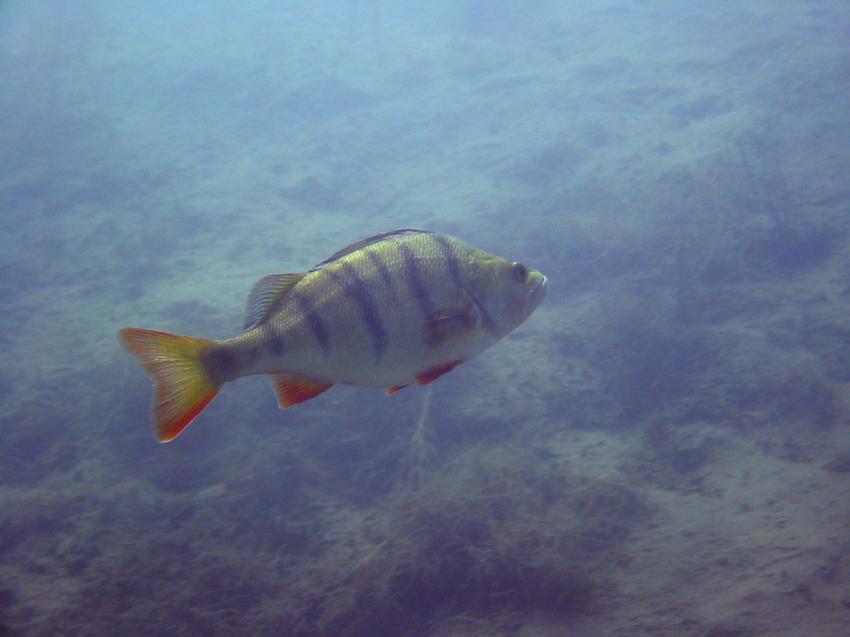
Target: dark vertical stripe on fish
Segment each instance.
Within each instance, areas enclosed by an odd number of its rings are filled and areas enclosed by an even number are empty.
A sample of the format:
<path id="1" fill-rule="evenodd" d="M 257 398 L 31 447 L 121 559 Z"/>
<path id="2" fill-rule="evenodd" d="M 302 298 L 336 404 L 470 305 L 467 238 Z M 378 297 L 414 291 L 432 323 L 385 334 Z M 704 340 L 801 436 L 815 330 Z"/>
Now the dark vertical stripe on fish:
<path id="1" fill-rule="evenodd" d="M 454 251 L 454 247 L 449 239 L 443 235 L 435 234 L 429 235 L 432 240 L 438 244 L 446 260 L 449 273 L 455 285 L 459 288 L 464 288 L 464 281 L 457 256 Z"/>
<path id="2" fill-rule="evenodd" d="M 289 294 L 293 296 L 301 315 L 305 318 L 310 329 L 317 342 L 325 354 L 328 354 L 330 350 L 330 342 L 326 326 L 314 308 L 311 301 L 306 293 L 307 289 L 298 289 L 292 290 Z"/>
<path id="3" fill-rule="evenodd" d="M 410 247 L 404 243 L 400 243 L 398 248 L 404 262 L 406 279 L 420 308 L 422 315 L 427 317 L 432 311 L 432 302 L 429 294 L 419 270 L 419 265 L 415 256 Z"/>
<path id="4" fill-rule="evenodd" d="M 364 253 L 368 256 L 376 270 L 377 270 L 385 287 L 391 292 L 394 298 L 397 298 L 393 285 L 392 276 L 386 264 L 380 254 L 368 249 L 364 249 Z"/>
<path id="5" fill-rule="evenodd" d="M 352 264 L 347 262 L 339 262 L 338 269 L 329 267 L 324 270 L 328 276 L 342 286 L 345 292 L 357 305 L 360 311 L 361 318 L 372 338 L 374 351 L 379 360 L 386 349 L 387 343 L 387 333 L 371 292 Z M 342 270 L 342 274 L 337 270 Z"/>
<path id="6" fill-rule="evenodd" d="M 264 325 L 264 344 L 266 351 L 273 355 L 280 356 L 285 350 L 285 340 L 281 331 L 273 323 Z"/>
<path id="7" fill-rule="evenodd" d="M 466 285 L 458 258 L 455 252 L 455 247 L 451 239 L 443 235 L 434 233 L 429 237 L 439 245 L 446 259 L 449 272 L 452 279 L 459 289 L 463 290 L 475 304 L 481 314 L 482 321 L 487 330 L 494 334 L 498 333 L 496 324 L 482 303 L 478 300 L 474 294 Z"/>

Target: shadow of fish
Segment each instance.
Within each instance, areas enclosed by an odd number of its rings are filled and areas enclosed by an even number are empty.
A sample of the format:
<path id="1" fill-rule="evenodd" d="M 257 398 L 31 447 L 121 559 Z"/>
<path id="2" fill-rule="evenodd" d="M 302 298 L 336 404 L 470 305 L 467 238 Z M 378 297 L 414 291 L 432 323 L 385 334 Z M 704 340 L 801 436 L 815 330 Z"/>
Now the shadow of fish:
<path id="1" fill-rule="evenodd" d="M 137 328 L 124 328 L 117 333 L 123 346 L 138 357 L 155 382 L 153 416 L 156 439 L 164 443 L 177 437 L 217 394 L 223 384 L 247 375 L 270 374 L 281 408 L 312 399 L 336 383 L 386 388 L 389 395 L 412 383 L 427 384 L 480 353 L 523 322 L 541 302 L 548 286 L 546 276 L 521 264 L 489 254 L 448 236 L 427 231 L 406 229 L 380 234 L 348 246 L 305 273 L 263 276 L 255 285 L 248 298 L 243 335 L 224 340 L 202 339 Z"/>

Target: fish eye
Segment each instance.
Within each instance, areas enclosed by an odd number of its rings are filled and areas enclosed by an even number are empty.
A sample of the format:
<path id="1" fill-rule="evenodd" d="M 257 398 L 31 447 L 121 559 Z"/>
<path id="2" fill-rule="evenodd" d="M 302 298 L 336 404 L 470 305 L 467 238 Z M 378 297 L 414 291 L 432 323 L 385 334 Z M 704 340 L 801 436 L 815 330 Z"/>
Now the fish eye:
<path id="1" fill-rule="evenodd" d="M 522 283 L 526 281 L 528 277 L 529 273 L 528 268 L 521 263 L 517 262 L 514 262 L 512 268 L 512 272 L 514 279 L 518 282 Z"/>

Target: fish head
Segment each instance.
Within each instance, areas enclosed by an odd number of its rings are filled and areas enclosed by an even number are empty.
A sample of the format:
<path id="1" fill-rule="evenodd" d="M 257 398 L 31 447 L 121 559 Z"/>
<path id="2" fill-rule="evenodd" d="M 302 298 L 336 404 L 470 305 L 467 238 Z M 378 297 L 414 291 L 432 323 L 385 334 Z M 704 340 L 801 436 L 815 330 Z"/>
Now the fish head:
<path id="1" fill-rule="evenodd" d="M 496 336 L 500 338 L 521 324 L 534 312 L 545 296 L 548 286 L 548 279 L 544 274 L 517 261 L 513 261 L 487 254 L 479 260 L 482 276 L 479 280 L 476 296 L 490 320 Z"/>

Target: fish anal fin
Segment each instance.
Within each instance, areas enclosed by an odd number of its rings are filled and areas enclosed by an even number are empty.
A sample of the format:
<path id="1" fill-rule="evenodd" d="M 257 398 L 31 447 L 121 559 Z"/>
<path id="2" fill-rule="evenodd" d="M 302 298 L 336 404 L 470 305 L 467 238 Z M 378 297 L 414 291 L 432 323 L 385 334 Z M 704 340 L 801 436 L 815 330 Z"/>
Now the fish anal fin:
<path id="1" fill-rule="evenodd" d="M 280 408 L 288 408 L 300 403 L 311 399 L 319 395 L 332 387 L 332 384 L 312 380 L 294 376 L 279 374 L 272 377 L 273 384 L 278 400 L 278 404 Z"/>
<path id="2" fill-rule="evenodd" d="M 246 331 L 258 326 L 265 322 L 279 310 L 280 302 L 287 292 L 299 282 L 306 275 L 299 273 L 267 275 L 256 282 L 251 291 L 247 300 L 243 328 Z"/>
<path id="3" fill-rule="evenodd" d="M 434 367 L 424 371 L 416 375 L 417 384 L 424 385 L 429 384 L 438 378 L 451 371 L 456 367 L 463 362 L 460 358 Z"/>
<path id="4" fill-rule="evenodd" d="M 393 395 L 402 389 L 403 389 L 409 385 L 406 384 L 404 385 L 400 385 L 387 388 L 385 392 L 387 396 Z"/>
<path id="5" fill-rule="evenodd" d="M 469 334 L 475 330 L 480 322 L 479 312 L 475 305 L 470 303 L 458 307 L 438 309 L 427 315 L 423 326 L 423 340 L 429 346 L 435 348 L 452 339 Z"/>

